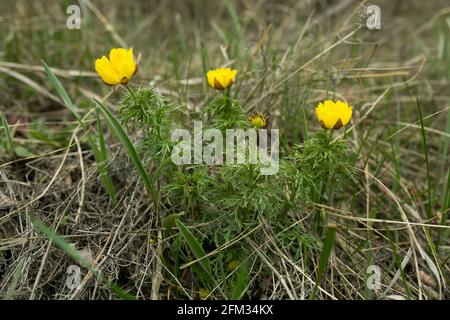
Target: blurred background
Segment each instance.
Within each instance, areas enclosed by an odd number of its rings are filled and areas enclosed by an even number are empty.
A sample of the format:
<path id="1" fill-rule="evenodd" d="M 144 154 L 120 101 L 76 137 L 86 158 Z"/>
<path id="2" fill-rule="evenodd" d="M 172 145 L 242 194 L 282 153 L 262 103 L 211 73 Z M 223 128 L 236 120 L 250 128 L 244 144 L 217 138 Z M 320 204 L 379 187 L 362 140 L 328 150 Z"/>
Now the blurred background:
<path id="1" fill-rule="evenodd" d="M 49 1 L 3 0 L 0 4 L 0 68 L 0 109 L 26 117 L 59 117 L 58 108 L 47 93 L 48 89 L 41 67 L 41 58 L 53 67 L 61 69 L 61 75 L 68 80 L 68 86 L 75 97 L 83 98 L 76 90 L 95 90 L 96 94 L 107 92 L 100 84 L 93 69 L 95 59 L 108 53 L 111 47 L 133 47 L 140 64 L 138 81 L 142 83 L 155 82 L 160 87 L 193 100 L 204 84 L 200 80 L 207 69 L 223 65 L 232 65 L 240 69 L 239 76 L 246 91 L 252 88 L 264 77 L 266 84 L 270 84 L 308 60 L 333 41 L 348 34 L 356 24 L 364 25 L 363 7 L 372 4 L 378 5 L 381 11 L 381 30 L 370 30 L 364 27 L 346 46 L 341 46 L 314 66 L 315 81 L 323 82 L 334 71 L 347 67 L 417 65 L 422 58 L 427 58 L 430 80 L 436 80 L 448 74 L 439 68 L 448 70 L 449 48 L 448 1 L 335 1 L 331 0 L 281 1 L 215 1 L 199 0 L 143 1 L 135 0 L 127 2 L 116 0 Z M 81 8 L 81 29 L 69 30 L 66 25 L 68 17 L 67 8 L 75 3 Z M 350 63 L 342 60 L 350 50 L 357 54 Z M 20 76 L 35 82 L 41 90 L 36 90 Z M 250 63 L 258 68 L 246 68 Z"/>

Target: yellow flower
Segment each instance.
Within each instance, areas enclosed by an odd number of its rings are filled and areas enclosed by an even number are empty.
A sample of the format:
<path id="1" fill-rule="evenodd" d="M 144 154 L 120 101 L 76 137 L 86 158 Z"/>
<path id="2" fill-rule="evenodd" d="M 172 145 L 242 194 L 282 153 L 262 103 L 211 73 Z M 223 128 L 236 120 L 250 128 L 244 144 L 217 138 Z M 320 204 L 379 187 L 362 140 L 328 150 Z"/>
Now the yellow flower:
<path id="1" fill-rule="evenodd" d="M 208 71 L 207 76 L 208 84 L 213 88 L 217 90 L 224 90 L 231 87 L 232 86 L 234 82 L 236 77 L 237 71 L 236 69 L 224 68 L 221 68 L 217 69 Z"/>
<path id="2" fill-rule="evenodd" d="M 330 100 L 327 100 L 320 104 L 316 108 L 316 114 L 319 121 L 322 127 L 328 129 L 338 129 L 348 124 L 351 118 L 352 114 L 352 107 L 347 104 L 347 103 L 340 101 L 335 102 Z"/>
<path id="3" fill-rule="evenodd" d="M 233 271 L 239 267 L 240 263 L 238 260 L 232 260 L 227 266 L 228 271 Z"/>
<path id="4" fill-rule="evenodd" d="M 248 118 L 253 127 L 257 128 L 258 129 L 265 128 L 267 125 L 267 121 L 268 117 L 259 111 L 257 112 Z"/>
<path id="5" fill-rule="evenodd" d="M 121 84 L 126 85 L 137 72 L 138 70 L 137 64 L 135 62 L 132 48 L 127 50 L 123 48 L 116 48 L 111 50 L 109 56 L 109 60 L 105 55 L 95 61 L 95 69 L 101 78 L 104 83 L 111 86 L 115 86 Z"/>

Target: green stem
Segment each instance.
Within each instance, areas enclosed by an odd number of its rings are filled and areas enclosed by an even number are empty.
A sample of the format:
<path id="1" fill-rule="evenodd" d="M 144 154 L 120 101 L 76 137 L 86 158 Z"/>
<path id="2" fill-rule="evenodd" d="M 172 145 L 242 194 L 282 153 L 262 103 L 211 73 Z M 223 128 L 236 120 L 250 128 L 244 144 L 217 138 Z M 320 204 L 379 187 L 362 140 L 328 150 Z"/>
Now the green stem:
<path id="1" fill-rule="evenodd" d="M 129 84 L 126 84 L 124 85 L 133 98 L 136 99 L 136 95 L 134 93 L 128 85 Z"/>
<path id="2" fill-rule="evenodd" d="M 333 135 L 334 131 L 334 129 L 330 129 L 330 131 L 328 135 L 328 140 L 327 142 L 329 145 L 332 140 Z M 327 130 L 326 128 L 325 130 Z"/>
<path id="3" fill-rule="evenodd" d="M 230 109 L 231 105 L 230 93 L 230 89 L 228 88 L 223 91 L 223 95 L 224 101 L 226 105 L 228 110 Z"/>

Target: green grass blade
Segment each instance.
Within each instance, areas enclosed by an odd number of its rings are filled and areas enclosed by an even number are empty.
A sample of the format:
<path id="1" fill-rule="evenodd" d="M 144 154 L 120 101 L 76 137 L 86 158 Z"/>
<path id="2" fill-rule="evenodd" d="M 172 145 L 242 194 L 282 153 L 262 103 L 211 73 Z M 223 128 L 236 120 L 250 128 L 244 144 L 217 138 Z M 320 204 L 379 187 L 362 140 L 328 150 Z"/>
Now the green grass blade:
<path id="1" fill-rule="evenodd" d="M 369 267 L 374 264 L 374 257 L 373 252 L 371 231 L 372 229 L 371 224 L 372 223 L 368 222 L 367 227 L 367 237 L 364 245 L 365 257 L 365 270 L 368 270 Z M 372 300 L 374 295 L 373 289 L 369 288 L 369 286 L 367 286 L 367 281 L 368 281 L 371 274 L 367 272 L 366 271 L 365 280 L 366 285 L 364 287 L 364 299 L 367 300 Z M 376 219 L 377 214 L 377 210 L 376 208 L 372 208 L 369 213 L 369 218 L 372 219 Z"/>
<path id="2" fill-rule="evenodd" d="M 440 224 L 444 226 L 448 223 L 447 222 L 448 211 L 450 208 L 450 169 L 448 169 L 447 174 L 446 182 L 444 187 L 443 198 L 441 208 L 442 218 L 441 216 Z M 442 238 L 447 239 L 449 230 L 443 228 L 439 228 L 436 243 L 436 247 L 438 247 Z"/>
<path id="3" fill-rule="evenodd" d="M 248 282 L 250 274 L 250 271 L 247 262 L 243 262 L 238 266 L 236 279 L 233 283 L 233 291 L 231 297 L 232 300 L 236 300 L 241 299 L 245 292 L 248 286 Z"/>
<path id="4" fill-rule="evenodd" d="M 19 281 L 22 274 L 24 261 L 25 258 L 23 256 L 19 262 L 17 266 L 15 272 L 14 270 L 13 278 L 10 285 L 9 286 L 5 295 L 3 298 L 3 300 L 11 300 L 13 297 Z"/>
<path id="5" fill-rule="evenodd" d="M 123 288 L 119 286 L 113 282 L 104 278 L 105 277 L 101 277 L 103 282 L 105 283 L 116 296 L 123 300 L 136 300 L 136 297 L 123 289 Z"/>
<path id="6" fill-rule="evenodd" d="M 450 138 L 448 136 L 444 135 L 443 134 L 441 143 L 442 145 L 441 149 L 442 151 L 442 160 L 441 171 L 443 171 L 447 162 L 450 142 Z M 445 129 L 445 133 L 450 136 L 450 108 L 447 112 L 447 117 Z"/>
<path id="7" fill-rule="evenodd" d="M 135 297 L 107 279 L 98 271 L 92 268 L 91 264 L 76 251 L 72 245 L 71 245 L 63 238 L 38 218 L 32 215 L 29 215 L 31 221 L 34 227 L 50 240 L 70 257 L 78 264 L 84 268 L 89 270 L 99 278 L 99 280 L 106 284 L 110 288 L 112 292 L 116 294 L 119 298 L 127 300 L 131 300 L 135 299 Z"/>
<path id="8" fill-rule="evenodd" d="M 7 120 L 3 112 L 0 112 L 0 118 L 2 126 L 3 126 L 6 137 L 6 148 L 7 152 L 11 153 L 11 156 L 14 156 L 14 148 L 12 136 L 10 128 Z"/>
<path id="9" fill-rule="evenodd" d="M 111 128 L 126 150 L 136 169 L 137 169 L 147 191 L 151 196 L 155 206 L 158 206 L 158 198 L 157 193 L 152 181 L 147 173 L 135 148 L 133 144 L 124 130 L 118 121 L 113 114 L 109 111 L 107 107 L 100 102 L 94 98 L 94 102 L 96 106 L 104 115 Z"/>
<path id="10" fill-rule="evenodd" d="M 365 254 L 365 271 L 371 265 L 373 265 L 373 253 L 371 245 L 369 241 L 366 241 L 365 246 L 366 253 Z M 367 300 L 372 300 L 373 298 L 373 290 L 370 289 L 369 286 L 365 285 L 364 288 L 364 299 Z M 367 281 L 370 275 L 366 271 L 365 280 L 366 285 Z"/>
<path id="11" fill-rule="evenodd" d="M 309 299 L 314 299 L 315 295 L 324 275 L 327 268 L 330 256 L 335 243 L 335 239 L 336 235 L 337 227 L 335 224 L 328 224 L 324 242 L 324 243 L 319 262 L 319 268 L 315 283 L 315 286 Z"/>
<path id="12" fill-rule="evenodd" d="M 61 83 L 50 68 L 43 59 L 41 61 L 49 79 L 52 85 L 57 92 L 59 96 L 62 100 L 64 104 L 72 113 L 77 119 L 83 127 L 85 130 L 84 125 L 81 121 L 81 117 L 77 114 L 76 109 L 76 108 L 67 92 L 64 88 Z"/>
<path id="13" fill-rule="evenodd" d="M 107 150 L 103 132 L 103 128 L 101 122 L 98 111 L 96 108 L 97 129 L 98 133 L 98 146 L 99 144 L 98 154 L 94 155 L 98 164 L 98 168 L 103 185 L 115 204 L 117 201 L 116 190 L 113 183 L 106 164 L 107 164 L 108 158 Z"/>
<path id="14" fill-rule="evenodd" d="M 446 217 L 448 213 L 447 211 L 450 207 L 450 167 L 447 172 L 447 177 L 444 189 L 444 195 L 442 205 L 443 216 L 442 219 L 444 219 L 444 215 Z"/>
<path id="15" fill-rule="evenodd" d="M 433 214 L 432 211 L 433 205 L 433 201 L 431 191 L 430 165 L 429 163 L 428 146 L 424 126 L 421 108 L 421 105 L 419 99 L 416 99 L 417 103 L 418 113 L 419 118 L 421 127 L 421 131 L 423 143 L 423 151 L 425 156 L 426 166 L 427 188 L 427 193 L 428 199 L 427 204 L 427 216 L 430 220 L 431 219 Z"/>
<path id="16" fill-rule="evenodd" d="M 224 29 L 221 29 L 219 25 L 213 21 L 211 21 L 211 25 L 213 29 L 222 40 L 223 42 L 228 43 L 230 42 L 229 38 L 227 36 L 223 30 Z"/>
<path id="17" fill-rule="evenodd" d="M 403 267 L 402 266 L 402 262 L 397 249 L 397 245 L 393 235 L 391 231 L 386 223 L 384 223 L 384 229 L 389 242 L 390 248 L 391 246 L 392 258 L 393 262 L 398 270 L 400 271 L 401 281 L 402 282 L 404 291 L 407 297 L 407 299 L 411 299 L 411 290 L 410 290 L 408 281 L 406 273 Z"/>
<path id="18" fill-rule="evenodd" d="M 96 162 L 97 163 L 103 186 L 112 199 L 115 204 L 116 202 L 116 191 L 107 167 L 104 162 L 107 160 L 106 153 L 106 149 L 103 136 L 103 132 L 99 129 L 99 134 L 100 150 L 99 148 L 94 140 L 92 134 L 87 134 L 87 140 L 93 152 Z M 49 79 L 52 85 L 65 105 L 77 120 L 81 127 L 86 131 L 88 130 L 83 121 L 82 117 L 80 117 L 76 111 L 76 108 L 67 92 L 61 83 L 46 63 L 46 62 L 42 60 L 42 63 Z"/>
<path id="19" fill-rule="evenodd" d="M 201 60 L 202 66 L 202 72 L 205 76 L 206 75 L 208 71 L 207 56 L 207 51 L 204 43 L 200 35 L 197 35 L 197 46 L 200 53 Z M 204 92 L 207 93 L 208 89 L 208 86 L 207 81 L 203 81 L 202 84 Z"/>
<path id="20" fill-rule="evenodd" d="M 58 247 L 62 250 L 76 262 L 76 263 L 85 268 L 90 268 L 89 262 L 85 259 L 67 242 L 53 230 L 38 218 L 32 215 L 30 215 L 31 222 L 33 223 L 34 227 L 38 230 L 50 240 Z"/>
<path id="21" fill-rule="evenodd" d="M 206 253 L 203 248 L 194 236 L 190 231 L 181 221 L 177 219 L 175 222 L 182 235 L 188 244 L 194 255 L 196 259 L 198 259 L 200 264 L 204 270 L 209 274 L 207 275 L 211 275 L 211 267 L 209 261 L 210 260 L 205 259 Z"/>
<path id="22" fill-rule="evenodd" d="M 185 212 L 181 212 L 179 213 L 171 214 L 163 218 L 162 223 L 163 227 L 168 230 L 169 230 L 175 227 L 176 225 L 175 221 L 180 218 L 185 214 Z"/>
<path id="23" fill-rule="evenodd" d="M 244 47 L 242 34 L 241 27 L 238 15 L 234 6 L 233 3 L 228 0 L 225 3 L 226 8 L 231 18 L 235 32 L 235 37 L 238 41 L 238 48 L 240 48 Z M 242 54 L 238 51 L 237 50 L 238 54 Z"/>

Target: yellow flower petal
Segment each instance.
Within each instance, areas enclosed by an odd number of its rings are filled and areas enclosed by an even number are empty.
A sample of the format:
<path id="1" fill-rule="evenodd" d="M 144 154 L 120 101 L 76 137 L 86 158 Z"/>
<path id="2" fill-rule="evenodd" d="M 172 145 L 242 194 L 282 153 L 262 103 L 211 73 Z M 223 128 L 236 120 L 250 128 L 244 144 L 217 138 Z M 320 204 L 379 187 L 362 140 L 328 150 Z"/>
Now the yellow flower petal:
<path id="1" fill-rule="evenodd" d="M 133 52 L 132 48 L 128 49 L 120 48 L 116 48 L 111 50 L 109 56 L 109 60 L 104 56 L 100 59 L 96 59 L 96 70 L 97 72 L 105 83 L 110 85 L 127 84 L 128 82 L 137 71 L 137 66 L 134 60 Z"/>
<path id="2" fill-rule="evenodd" d="M 111 65 L 110 61 L 104 56 L 101 58 L 96 60 L 95 65 L 95 69 L 101 78 L 103 82 L 107 84 L 112 86 L 120 84 L 120 80 L 119 76 L 112 66 Z"/>
<path id="3" fill-rule="evenodd" d="M 337 100 L 336 105 L 337 110 L 341 116 L 340 118 L 342 122 L 342 125 L 345 126 L 348 124 L 351 118 L 352 114 L 352 108 L 346 103 L 344 102 L 338 101 Z"/>
<path id="4" fill-rule="evenodd" d="M 231 77 L 234 82 L 237 74 L 237 69 L 233 69 L 232 71 L 231 69 Z"/>
<path id="5" fill-rule="evenodd" d="M 208 83 L 210 86 L 210 87 L 214 88 L 214 82 L 215 78 L 214 73 L 213 71 L 208 71 L 207 73 L 207 77 Z"/>
<path id="6" fill-rule="evenodd" d="M 235 80 L 236 74 L 237 74 L 237 70 L 236 69 L 232 70 L 229 68 L 221 68 L 217 69 L 208 71 L 207 76 L 208 84 L 213 88 L 217 90 L 223 90 L 228 88 L 232 86 Z"/>
<path id="7" fill-rule="evenodd" d="M 215 88 L 219 90 L 223 90 L 228 87 L 228 82 L 222 70 L 220 71 L 215 73 L 214 78 L 215 78 L 214 83 L 215 84 Z"/>
<path id="8" fill-rule="evenodd" d="M 332 128 L 332 120 L 330 116 L 330 113 L 328 113 L 326 108 L 324 104 L 322 103 L 321 103 L 317 106 L 316 111 L 317 118 L 318 118 L 320 123 L 323 128 Z"/>
<path id="9" fill-rule="evenodd" d="M 110 62 L 115 64 L 116 63 L 122 60 L 126 56 L 126 52 L 127 50 L 123 48 L 114 48 L 110 50 L 109 58 Z"/>
<path id="10" fill-rule="evenodd" d="M 329 129 L 337 129 L 348 124 L 351 118 L 352 113 L 352 109 L 347 103 L 340 101 L 335 102 L 331 100 L 327 100 L 322 103 L 319 103 L 316 109 L 316 115 L 322 127 Z"/>

